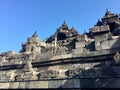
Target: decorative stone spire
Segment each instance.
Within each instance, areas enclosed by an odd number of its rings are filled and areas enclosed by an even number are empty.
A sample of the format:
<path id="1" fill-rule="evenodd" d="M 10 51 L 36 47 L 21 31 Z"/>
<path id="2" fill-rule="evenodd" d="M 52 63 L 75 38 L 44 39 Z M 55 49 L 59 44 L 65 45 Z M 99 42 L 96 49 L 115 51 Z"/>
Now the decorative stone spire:
<path id="1" fill-rule="evenodd" d="M 99 26 L 103 23 L 101 22 L 99 18 L 98 21 L 96 25 Z"/>
<path id="2" fill-rule="evenodd" d="M 74 26 L 72 26 L 71 30 L 75 30 Z"/>
<path id="3" fill-rule="evenodd" d="M 110 15 L 111 13 L 107 8 L 106 11 L 105 15 Z"/>
<path id="4" fill-rule="evenodd" d="M 32 36 L 33 37 L 38 37 L 37 32 L 36 30 Z"/>
<path id="5" fill-rule="evenodd" d="M 66 26 L 67 25 L 65 19 L 62 25 L 62 26 Z"/>
<path id="6" fill-rule="evenodd" d="M 67 30 L 68 30 L 68 27 L 65 20 L 64 21 L 61 28 L 64 30 L 64 29 Z"/>
<path id="7" fill-rule="evenodd" d="M 105 24 L 113 22 L 118 19 L 118 14 L 111 13 L 107 8 L 106 11 L 105 16 L 100 20 L 102 20 L 102 24 Z"/>

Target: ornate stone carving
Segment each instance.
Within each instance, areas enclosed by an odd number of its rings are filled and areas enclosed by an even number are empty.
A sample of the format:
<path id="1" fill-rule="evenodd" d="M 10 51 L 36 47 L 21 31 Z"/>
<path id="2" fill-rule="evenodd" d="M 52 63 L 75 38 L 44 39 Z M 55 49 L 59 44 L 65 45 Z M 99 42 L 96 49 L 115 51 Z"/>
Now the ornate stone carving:
<path id="1" fill-rule="evenodd" d="M 74 68 L 70 69 L 64 73 L 68 76 L 71 76 L 79 74 L 84 72 L 86 70 L 84 68 L 76 67 L 78 68 Z"/>
<path id="2" fill-rule="evenodd" d="M 22 80 L 37 80 L 37 75 L 36 71 L 32 68 L 32 65 L 30 61 L 28 60 L 24 62 L 25 64 L 23 70 L 24 71 L 21 71 L 16 75 L 15 80 L 19 80 L 17 81 Z"/>
<path id="3" fill-rule="evenodd" d="M 10 76 L 5 74 L 0 74 L 0 81 L 9 81 L 10 80 Z"/>
<path id="4" fill-rule="evenodd" d="M 118 52 L 116 52 L 116 54 L 114 56 L 115 63 L 119 63 L 120 61 L 120 53 Z"/>
<path id="5" fill-rule="evenodd" d="M 10 81 L 14 80 L 14 72 L 0 72 L 0 81 Z"/>
<path id="6" fill-rule="evenodd" d="M 56 78 L 59 74 L 59 72 L 57 71 L 49 70 L 45 70 L 47 71 L 43 71 L 38 74 L 38 78 L 40 79 L 41 78 Z"/>
<path id="7" fill-rule="evenodd" d="M 15 80 L 17 81 L 26 80 L 37 80 L 37 74 L 36 76 L 34 72 L 21 72 L 19 73 L 15 76 Z"/>

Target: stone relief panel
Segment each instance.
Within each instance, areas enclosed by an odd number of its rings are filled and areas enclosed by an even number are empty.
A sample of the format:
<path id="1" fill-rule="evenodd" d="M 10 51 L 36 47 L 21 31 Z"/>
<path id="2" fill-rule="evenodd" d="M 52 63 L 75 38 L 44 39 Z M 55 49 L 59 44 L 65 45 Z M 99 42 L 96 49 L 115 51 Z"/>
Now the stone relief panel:
<path id="1" fill-rule="evenodd" d="M 32 62 L 28 60 L 23 62 L 26 64 L 24 66 L 22 71 L 21 69 L 20 73 L 19 71 L 15 77 L 15 80 L 18 81 L 24 80 L 22 81 L 27 80 L 37 80 L 38 78 L 37 77 L 37 73 L 33 68 L 31 63 Z"/>
<path id="2" fill-rule="evenodd" d="M 58 77 L 59 73 L 58 71 L 48 70 L 47 70 L 40 72 L 38 75 L 38 77 L 39 79 L 44 78 L 54 78 Z"/>
<path id="3" fill-rule="evenodd" d="M 74 67 L 65 72 L 65 75 L 70 76 L 72 76 L 80 74 L 86 71 L 85 70 L 85 69 L 81 67 Z"/>
<path id="4" fill-rule="evenodd" d="M 21 72 L 23 73 L 18 73 L 15 77 L 15 81 L 19 81 L 30 80 L 37 80 L 37 75 L 33 72 Z"/>
<path id="5" fill-rule="evenodd" d="M 14 81 L 14 74 L 15 76 L 14 72 L 10 71 L 8 72 L 0 72 L 0 81 Z"/>

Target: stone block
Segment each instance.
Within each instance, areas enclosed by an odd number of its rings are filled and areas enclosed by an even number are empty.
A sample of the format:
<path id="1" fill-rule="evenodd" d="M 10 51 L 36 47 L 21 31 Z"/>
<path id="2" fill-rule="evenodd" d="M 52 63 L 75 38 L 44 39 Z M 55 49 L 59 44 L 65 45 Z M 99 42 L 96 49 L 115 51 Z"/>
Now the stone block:
<path id="1" fill-rule="evenodd" d="M 60 68 L 59 64 L 58 66 L 52 66 L 47 69 L 48 70 L 55 70 L 53 71 L 59 70 L 59 66 Z"/>
<path id="2" fill-rule="evenodd" d="M 30 83 L 31 82 L 25 82 L 25 88 L 28 88 Z"/>
<path id="3" fill-rule="evenodd" d="M 19 84 L 18 88 L 24 89 L 25 87 L 25 82 L 19 82 Z"/>
<path id="4" fill-rule="evenodd" d="M 8 83 L 0 83 L 0 89 L 8 89 L 10 84 Z"/>
<path id="5" fill-rule="evenodd" d="M 94 51 L 94 56 L 101 55 L 102 55 L 102 52 L 100 51 Z"/>
<path id="6" fill-rule="evenodd" d="M 52 60 L 61 59 L 61 55 L 56 55 L 58 56 L 52 56 L 54 57 L 50 58 Z"/>
<path id="7" fill-rule="evenodd" d="M 48 81 L 31 81 L 28 88 L 48 88 Z"/>
<path id="8" fill-rule="evenodd" d="M 110 47 L 109 41 L 104 41 L 102 42 L 101 43 L 101 48 L 104 49 L 109 49 Z"/>
<path id="9" fill-rule="evenodd" d="M 75 47 L 76 49 L 85 47 L 85 43 L 83 42 L 76 42 Z"/>
<path id="10" fill-rule="evenodd" d="M 100 35 L 97 35 L 93 38 L 95 38 L 95 42 L 99 42 L 105 40 L 106 39 L 106 35 L 104 34 Z"/>
<path id="11" fill-rule="evenodd" d="M 110 40 L 111 49 L 112 48 L 116 48 L 120 47 L 119 43 L 120 45 L 120 39 L 113 39 L 115 40 Z"/>
<path id="12" fill-rule="evenodd" d="M 14 88 L 18 88 L 19 84 L 19 82 L 10 82 L 10 84 L 9 88 L 12 88 L 10 89 Z"/>
<path id="13" fill-rule="evenodd" d="M 115 39 L 113 40 L 109 40 L 101 42 L 101 48 L 104 49 L 109 49 L 116 48 L 120 47 L 119 45 L 120 41 L 120 39 Z"/>
<path id="14" fill-rule="evenodd" d="M 61 55 L 61 57 L 62 59 L 67 58 L 71 58 L 72 56 L 72 54 L 64 54 L 66 55 Z"/>
<path id="15" fill-rule="evenodd" d="M 58 88 L 63 85 L 63 80 L 51 80 L 53 81 L 49 81 L 48 86 L 48 88 Z"/>
<path id="16" fill-rule="evenodd" d="M 80 49 L 73 49 L 74 54 L 75 53 L 79 53 L 77 54 L 83 53 L 83 48 L 78 48 Z"/>
<path id="17" fill-rule="evenodd" d="M 63 83 L 64 84 L 60 87 L 63 88 L 80 88 L 80 80 L 78 79 L 67 79 L 69 80 L 64 80 Z"/>
<path id="18" fill-rule="evenodd" d="M 100 26 L 94 26 L 94 27 L 90 29 L 90 32 L 94 33 L 98 33 L 108 31 L 110 31 L 109 25 L 104 25 Z"/>

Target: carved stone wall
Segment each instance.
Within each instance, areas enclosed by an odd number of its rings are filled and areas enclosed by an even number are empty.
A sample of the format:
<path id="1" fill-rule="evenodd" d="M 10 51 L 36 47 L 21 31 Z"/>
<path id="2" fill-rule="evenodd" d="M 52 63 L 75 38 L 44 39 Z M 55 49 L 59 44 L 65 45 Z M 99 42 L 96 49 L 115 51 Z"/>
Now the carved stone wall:
<path id="1" fill-rule="evenodd" d="M 45 78 L 57 78 L 59 74 L 59 72 L 57 71 L 49 70 L 45 70 L 47 71 L 43 71 L 38 74 L 38 78 L 40 79 Z"/>
<path id="2" fill-rule="evenodd" d="M 22 72 L 18 73 L 15 77 L 15 81 L 19 81 L 32 80 L 37 80 L 38 79 L 36 73 L 32 72 Z"/>

